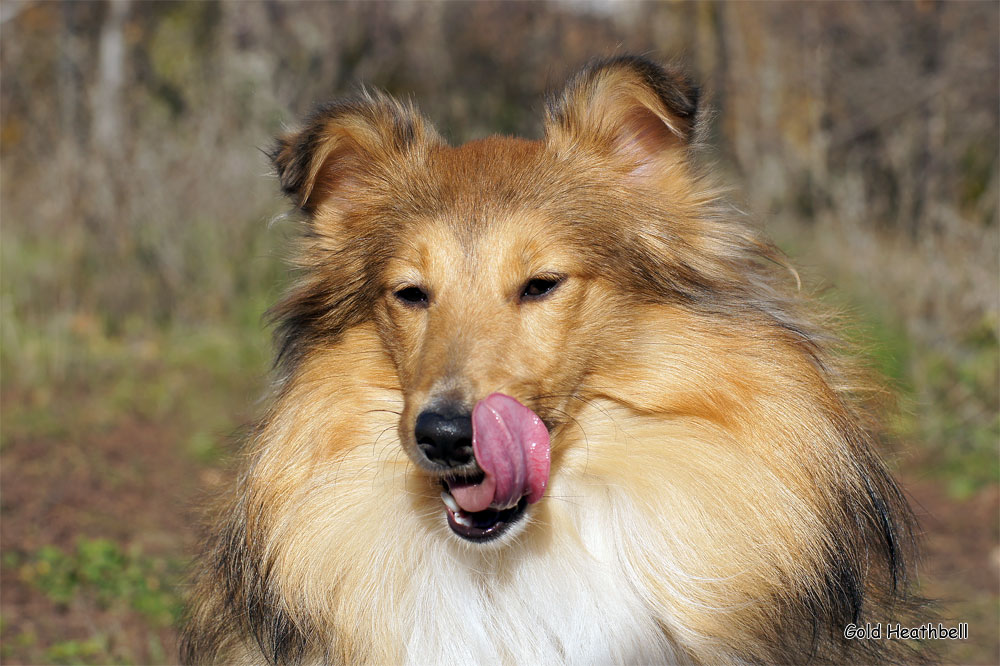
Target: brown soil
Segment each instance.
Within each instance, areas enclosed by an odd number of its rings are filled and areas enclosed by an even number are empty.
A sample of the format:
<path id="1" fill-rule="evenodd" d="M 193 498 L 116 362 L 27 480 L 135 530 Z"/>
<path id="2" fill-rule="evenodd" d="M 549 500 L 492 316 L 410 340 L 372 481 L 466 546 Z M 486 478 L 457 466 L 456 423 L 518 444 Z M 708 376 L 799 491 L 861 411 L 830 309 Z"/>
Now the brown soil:
<path id="1" fill-rule="evenodd" d="M 943 660 L 948 663 L 1000 665 L 1000 613 L 997 608 L 1000 596 L 1000 489 L 995 485 L 984 489 L 968 500 L 958 502 L 948 497 L 941 483 L 913 472 L 902 478 L 921 529 L 921 558 L 918 564 L 918 583 L 923 594 L 933 602 L 938 619 L 947 626 L 956 626 L 962 622 L 969 622 L 969 641 L 942 641 L 939 647 Z"/>
<path id="2" fill-rule="evenodd" d="M 203 477 L 212 474 L 211 470 L 202 471 L 178 452 L 170 427 L 133 421 L 105 433 L 89 435 L 74 441 L 13 441 L 3 449 L 0 484 L 2 491 L 0 537 L 4 554 L 15 552 L 22 563 L 44 545 L 54 545 L 66 552 L 73 552 L 79 539 L 106 538 L 128 549 L 140 548 L 143 555 L 182 558 L 194 548 L 194 501 Z M 130 608 L 105 608 L 85 599 L 59 605 L 24 580 L 20 567 L 7 564 L 0 569 L 3 663 L 44 663 L 52 658 L 46 650 L 54 644 L 103 636 L 106 643 L 103 653 L 131 663 L 148 663 L 165 658 L 176 662 L 176 633 L 170 626 L 158 626 Z"/>

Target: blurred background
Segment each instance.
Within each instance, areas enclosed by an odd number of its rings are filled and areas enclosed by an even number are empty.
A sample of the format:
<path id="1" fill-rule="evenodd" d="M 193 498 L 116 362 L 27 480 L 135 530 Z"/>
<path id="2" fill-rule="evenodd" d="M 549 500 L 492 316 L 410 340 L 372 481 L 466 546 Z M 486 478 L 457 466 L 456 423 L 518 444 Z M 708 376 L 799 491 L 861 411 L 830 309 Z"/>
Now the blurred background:
<path id="1" fill-rule="evenodd" d="M 261 149 L 320 101 L 349 92 L 361 81 L 415 99 L 444 135 L 455 143 L 497 132 L 539 136 L 543 94 L 592 57 L 628 52 L 682 62 L 704 82 L 714 114 L 708 158 L 734 187 L 733 198 L 775 238 L 819 296 L 850 316 L 847 332 L 899 394 L 885 453 L 907 489 L 921 521 L 925 556 L 918 568 L 919 586 L 949 622 L 970 622 L 970 640 L 938 645 L 947 662 L 999 664 L 998 313 L 1000 238 L 998 220 L 998 110 L 1000 106 L 1000 5 L 994 2 L 790 3 L 551 3 L 41 2 L 6 0 L 0 5 L 0 249 L 2 420 L 0 435 L 0 658 L 6 663 L 156 663 L 176 661 L 175 632 L 186 564 L 195 546 L 198 498 L 223 482 L 242 426 L 253 417 L 266 384 L 271 342 L 261 316 L 288 278 L 282 261 L 296 229 Z"/>

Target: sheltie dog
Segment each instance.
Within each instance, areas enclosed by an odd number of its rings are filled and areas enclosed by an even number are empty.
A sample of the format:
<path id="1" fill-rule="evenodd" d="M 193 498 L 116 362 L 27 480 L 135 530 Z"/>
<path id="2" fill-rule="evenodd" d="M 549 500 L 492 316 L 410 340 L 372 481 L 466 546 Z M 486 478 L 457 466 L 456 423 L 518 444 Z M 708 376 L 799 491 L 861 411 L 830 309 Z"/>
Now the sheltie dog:
<path id="1" fill-rule="evenodd" d="M 249 437 L 241 473 L 218 508 L 196 576 L 181 650 L 189 663 L 306 664 L 812 663 L 911 660 L 915 654 L 898 641 L 846 639 L 848 624 L 895 621 L 911 613 L 906 574 L 911 528 L 907 504 L 874 450 L 872 430 L 849 374 L 804 310 L 781 256 L 729 208 L 694 155 L 703 119 L 696 87 L 684 74 L 637 57 L 620 57 L 587 66 L 548 102 L 541 141 L 495 136 L 451 148 L 411 105 L 374 92 L 319 108 L 299 131 L 281 136 L 271 156 L 283 189 L 301 212 L 300 279 L 273 310 L 278 345 L 274 402 Z"/>

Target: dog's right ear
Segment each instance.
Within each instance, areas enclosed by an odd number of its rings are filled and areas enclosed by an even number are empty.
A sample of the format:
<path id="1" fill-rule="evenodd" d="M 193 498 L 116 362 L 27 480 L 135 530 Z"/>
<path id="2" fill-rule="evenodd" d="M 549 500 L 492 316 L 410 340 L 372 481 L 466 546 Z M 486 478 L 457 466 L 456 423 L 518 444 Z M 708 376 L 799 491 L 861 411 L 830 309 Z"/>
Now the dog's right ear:
<path id="1" fill-rule="evenodd" d="M 341 204 L 349 200 L 353 190 L 360 187 L 365 178 L 397 162 L 401 157 L 440 142 L 439 136 L 413 107 L 380 93 L 368 93 L 358 99 L 321 106 L 306 121 L 304 129 L 282 135 L 269 155 L 276 169 L 283 192 L 302 210 L 312 216 L 322 204 Z"/>

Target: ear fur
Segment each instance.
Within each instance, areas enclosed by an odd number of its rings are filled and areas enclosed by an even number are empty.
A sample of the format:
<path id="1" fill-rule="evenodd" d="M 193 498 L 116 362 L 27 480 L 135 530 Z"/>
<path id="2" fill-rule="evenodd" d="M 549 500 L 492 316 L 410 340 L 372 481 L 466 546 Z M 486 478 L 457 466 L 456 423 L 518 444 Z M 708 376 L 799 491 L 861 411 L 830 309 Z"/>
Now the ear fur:
<path id="1" fill-rule="evenodd" d="M 680 70 L 664 68 L 646 59 L 635 56 L 623 56 L 594 62 L 576 75 L 559 95 L 549 98 L 545 127 L 547 144 L 558 152 L 582 147 L 619 157 L 624 160 L 636 171 L 642 172 L 665 157 L 675 156 L 678 149 L 686 149 L 691 143 L 697 131 L 699 88 Z"/>
<path id="2" fill-rule="evenodd" d="M 340 101 L 320 106 L 306 121 L 304 129 L 280 136 L 269 155 L 276 169 L 283 192 L 290 197 L 301 210 L 311 214 L 323 203 L 335 197 L 343 197 L 364 176 L 381 167 L 388 167 L 403 154 L 441 141 L 437 134 L 412 105 L 402 103 L 380 92 L 373 92 L 352 100 Z"/>

